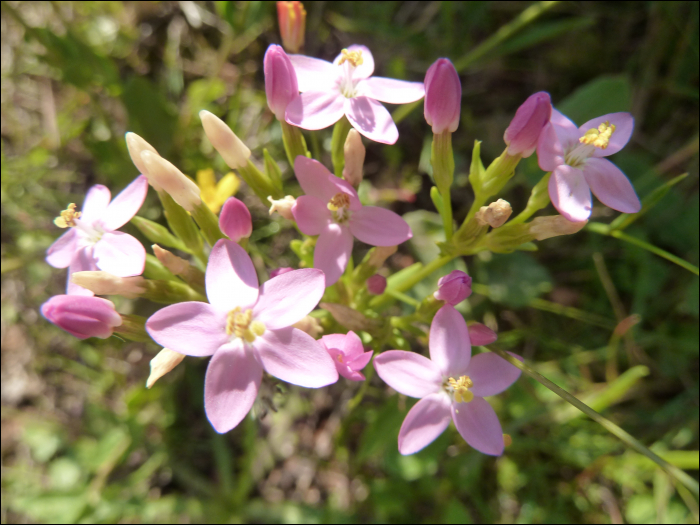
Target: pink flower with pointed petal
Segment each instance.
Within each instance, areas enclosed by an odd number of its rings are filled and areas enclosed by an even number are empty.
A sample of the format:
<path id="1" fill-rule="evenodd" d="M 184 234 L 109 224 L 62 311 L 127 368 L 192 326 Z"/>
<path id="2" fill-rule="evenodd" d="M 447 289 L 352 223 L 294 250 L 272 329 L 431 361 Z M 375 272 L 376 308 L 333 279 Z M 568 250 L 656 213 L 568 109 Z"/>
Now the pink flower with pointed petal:
<path id="1" fill-rule="evenodd" d="M 102 185 L 94 185 L 88 192 L 81 212 L 77 212 L 73 203 L 54 221 L 59 227 L 70 228 L 49 247 L 46 258 L 47 263 L 56 268 L 68 268 L 67 294 L 94 295 L 90 291 L 72 283 L 70 277 L 73 272 L 102 270 L 120 277 L 140 275 L 143 271 L 146 257 L 145 249 L 139 241 L 130 235 L 115 230 L 127 223 L 137 212 L 143 203 L 148 189 L 148 180 L 142 174 L 110 202 L 111 195 L 109 189 Z"/>
<path id="2" fill-rule="evenodd" d="M 405 455 L 417 452 L 435 440 L 447 427 L 452 419 L 461 435 L 470 446 L 485 454 L 497 456 L 502 454 L 504 447 L 502 428 L 494 410 L 483 398 L 501 393 L 520 377 L 520 370 L 495 354 L 489 353 L 478 354 L 472 360 L 469 332 L 463 317 L 451 305 L 445 305 L 437 313 L 431 325 L 429 340 L 430 359 L 412 352 L 393 350 L 383 352 L 374 359 L 374 365 L 380 377 L 390 386 L 401 394 L 420 399 L 407 414 L 399 433 L 398 444 L 400 453 Z"/>
<path id="3" fill-rule="evenodd" d="M 103 298 L 77 295 L 58 295 L 52 297 L 41 306 L 41 313 L 46 319 L 79 339 L 94 337 L 105 339 L 112 335 L 114 328 L 122 325 L 122 318 L 116 311 L 113 303 Z"/>
<path id="4" fill-rule="evenodd" d="M 422 82 L 410 82 L 373 76 L 374 62 L 371 52 L 365 46 L 353 45 L 343 50 L 332 63 L 303 55 L 289 55 L 296 72 L 300 94 L 287 105 L 286 120 L 289 124 L 311 130 L 321 129 L 331 126 L 345 115 L 356 130 L 368 138 L 381 143 L 394 144 L 398 138 L 398 131 L 388 111 L 380 102 L 403 104 L 420 100 L 426 93 Z"/>
<path id="5" fill-rule="evenodd" d="M 291 326 L 305 317 L 318 303 L 324 292 L 324 275 L 319 269 L 302 269 L 279 275 L 260 286 L 251 260 L 246 251 L 233 241 L 222 239 L 217 242 L 211 252 L 205 276 L 206 291 L 209 302 L 183 302 L 161 309 L 147 320 L 146 329 L 152 338 L 161 345 L 179 353 L 192 356 L 211 356 L 205 379 L 205 409 L 208 419 L 217 432 L 224 433 L 236 427 L 252 407 L 261 383 L 263 370 L 284 381 L 309 388 L 317 388 L 336 382 L 338 374 L 331 358 L 322 346 L 307 334 Z"/>
<path id="6" fill-rule="evenodd" d="M 372 351 L 364 352 L 364 348 L 360 339 L 352 330 L 345 334 L 333 334 L 322 337 L 320 341 L 333 360 L 339 374 L 348 379 L 354 381 L 361 381 L 365 380 L 365 376 L 360 372 L 369 362 L 373 354 Z"/>
<path id="7" fill-rule="evenodd" d="M 412 238 L 411 228 L 399 215 L 383 208 L 362 205 L 354 188 L 347 182 L 334 176 L 320 162 L 300 155 L 295 159 L 295 174 L 306 195 L 300 196 L 292 208 L 292 213 L 301 231 L 308 235 L 319 235 L 314 254 L 314 267 L 324 271 L 327 286 L 334 284 L 344 272 L 351 254 L 354 238 L 374 246 L 394 246 Z"/>
<path id="8" fill-rule="evenodd" d="M 543 170 L 553 172 L 549 182 L 549 194 L 553 205 L 570 222 L 580 222 L 589 219 L 592 205 L 591 190 L 605 206 L 624 213 L 637 213 L 642 207 L 631 183 L 621 170 L 604 158 L 621 150 L 627 143 L 632 135 L 634 120 L 630 114 L 622 112 L 604 115 L 588 121 L 579 128 L 554 108 L 550 121 L 541 133 L 537 148 L 539 165 Z"/>

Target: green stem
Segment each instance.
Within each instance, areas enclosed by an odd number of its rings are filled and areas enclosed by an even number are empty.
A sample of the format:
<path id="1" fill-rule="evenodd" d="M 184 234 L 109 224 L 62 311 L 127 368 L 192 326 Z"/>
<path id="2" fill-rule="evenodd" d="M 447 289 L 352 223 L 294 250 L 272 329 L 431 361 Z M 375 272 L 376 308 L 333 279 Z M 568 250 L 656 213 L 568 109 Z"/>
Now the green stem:
<path id="1" fill-rule="evenodd" d="M 285 151 L 290 165 L 293 169 L 296 157 L 300 155 L 306 157 L 310 156 L 303 136 L 299 128 L 291 125 L 283 121 L 279 121 L 282 128 Z"/>
<path id="2" fill-rule="evenodd" d="M 431 155 L 431 162 L 433 169 L 433 177 L 441 197 L 442 205 L 440 212 L 442 217 L 447 242 L 453 236 L 453 224 L 450 191 L 454 176 L 454 158 L 452 148 L 451 133 L 448 131 L 438 134 L 434 134 Z"/>
<path id="3" fill-rule="evenodd" d="M 386 292 L 394 298 L 412 306 L 417 307 L 420 305 L 420 302 L 405 294 L 401 292 L 394 290 L 387 290 Z"/>
<path id="4" fill-rule="evenodd" d="M 518 224 L 523 223 L 538 211 L 544 208 L 549 204 L 550 200 L 548 192 L 548 188 L 549 180 L 551 176 L 551 172 L 547 172 L 543 177 L 533 188 L 529 199 L 525 209 L 518 215 L 509 221 L 509 224 Z"/>
<path id="5" fill-rule="evenodd" d="M 347 118 L 344 115 L 334 126 L 331 144 L 331 156 L 335 175 L 341 178 L 345 162 L 344 153 L 344 147 L 347 136 L 352 127 Z"/>

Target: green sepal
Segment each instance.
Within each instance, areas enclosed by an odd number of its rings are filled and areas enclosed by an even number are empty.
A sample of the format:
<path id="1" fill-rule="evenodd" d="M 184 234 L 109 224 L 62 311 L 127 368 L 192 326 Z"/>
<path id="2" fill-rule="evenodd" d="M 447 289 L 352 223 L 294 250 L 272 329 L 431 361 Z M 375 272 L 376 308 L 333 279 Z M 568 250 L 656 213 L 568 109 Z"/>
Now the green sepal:
<path id="1" fill-rule="evenodd" d="M 153 221 L 135 215 L 130 222 L 134 224 L 137 228 L 150 242 L 189 253 L 190 251 L 186 246 L 165 227 Z"/>
<path id="2" fill-rule="evenodd" d="M 266 148 L 263 151 L 264 162 L 265 172 L 268 177 L 272 183 L 279 191 L 283 192 L 282 173 L 276 161 L 272 157 L 269 152 Z"/>

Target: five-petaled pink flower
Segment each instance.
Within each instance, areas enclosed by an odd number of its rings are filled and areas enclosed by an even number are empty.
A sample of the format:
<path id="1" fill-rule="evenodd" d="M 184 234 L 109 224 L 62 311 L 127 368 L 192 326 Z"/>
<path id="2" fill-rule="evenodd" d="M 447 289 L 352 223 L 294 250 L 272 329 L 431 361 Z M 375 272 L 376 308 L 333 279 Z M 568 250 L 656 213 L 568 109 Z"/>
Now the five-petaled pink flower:
<path id="1" fill-rule="evenodd" d="M 332 360 L 324 348 L 307 334 L 291 326 L 306 316 L 318 303 L 324 292 L 324 275 L 319 269 L 301 269 L 279 275 L 260 286 L 251 260 L 246 251 L 233 241 L 222 239 L 217 242 L 211 252 L 205 276 L 206 291 L 210 304 L 202 302 L 183 302 L 163 308 L 148 319 L 145 329 L 157 343 L 174 351 L 191 356 L 211 356 L 205 379 L 205 410 L 209 420 L 217 432 L 227 432 L 239 424 L 252 407 L 261 383 L 263 370 L 284 381 L 309 388 L 323 387 L 337 381 L 338 373 Z"/>
<path id="2" fill-rule="evenodd" d="M 67 294 L 94 295 L 90 291 L 72 283 L 70 279 L 72 272 L 100 270 L 122 277 L 140 275 L 143 271 L 146 258 L 145 249 L 137 239 L 130 235 L 116 230 L 125 224 L 137 213 L 144 201 L 148 188 L 148 180 L 141 174 L 110 202 L 111 197 L 110 190 L 102 185 L 94 185 L 88 192 L 81 212 L 76 211 L 76 204 L 70 204 L 54 222 L 60 227 L 69 229 L 50 246 L 47 252 L 46 261 L 52 266 L 58 268 L 68 268 Z"/>
<path id="3" fill-rule="evenodd" d="M 314 267 L 324 271 L 327 286 L 334 284 L 344 272 L 351 254 L 354 237 L 365 243 L 375 246 L 395 246 L 411 238 L 412 234 L 410 227 L 399 215 L 387 209 L 362 205 L 354 188 L 347 182 L 334 176 L 319 162 L 300 155 L 295 160 L 295 174 L 306 195 L 300 196 L 292 208 L 294 218 L 302 232 L 308 235 L 319 235 L 314 254 Z"/>
<path id="4" fill-rule="evenodd" d="M 360 381 L 365 380 L 365 376 L 360 372 L 369 362 L 373 354 L 373 351 L 364 352 L 364 348 L 361 339 L 352 330 L 345 334 L 332 334 L 322 337 L 320 341 L 327 351 L 333 360 L 339 374 L 348 379 L 354 381 Z"/>
<path id="5" fill-rule="evenodd" d="M 604 158 L 621 150 L 630 139 L 634 125 L 634 118 L 628 113 L 623 112 L 604 115 L 588 121 L 579 128 L 561 113 L 553 109 L 550 121 L 545 127 L 539 139 L 537 150 L 539 165 L 543 170 L 553 172 L 549 182 L 549 194 L 553 205 L 568 221 L 579 222 L 589 219 L 592 205 L 591 192 L 606 206 L 625 213 L 637 213 L 642 207 L 631 183 L 621 170 Z"/>
<path id="6" fill-rule="evenodd" d="M 301 55 L 289 55 L 296 72 L 299 90 L 302 94 L 291 101 L 286 110 L 286 122 L 305 129 L 314 130 L 329 127 L 345 115 L 355 129 L 369 139 L 386 144 L 394 144 L 398 138 L 398 131 L 389 112 L 380 102 L 403 104 L 420 100 L 425 94 L 423 82 L 411 82 L 371 76 L 374 70 L 374 62 L 371 52 L 365 46 L 351 45 L 335 58 L 333 63 Z"/>
<path id="7" fill-rule="evenodd" d="M 470 446 L 483 453 L 496 456 L 501 455 L 504 448 L 504 440 L 501 426 L 494 409 L 483 398 L 501 393 L 519 378 L 520 370 L 495 354 L 483 353 L 471 358 L 471 347 L 468 329 L 463 317 L 451 305 L 445 305 L 437 313 L 431 325 L 429 337 L 430 359 L 412 352 L 393 350 L 387 351 L 375 357 L 374 365 L 380 377 L 396 391 L 410 397 L 421 398 L 409 411 L 399 431 L 398 446 L 401 454 L 412 454 L 422 449 L 436 439 L 447 427 L 451 418 L 461 435 Z"/>

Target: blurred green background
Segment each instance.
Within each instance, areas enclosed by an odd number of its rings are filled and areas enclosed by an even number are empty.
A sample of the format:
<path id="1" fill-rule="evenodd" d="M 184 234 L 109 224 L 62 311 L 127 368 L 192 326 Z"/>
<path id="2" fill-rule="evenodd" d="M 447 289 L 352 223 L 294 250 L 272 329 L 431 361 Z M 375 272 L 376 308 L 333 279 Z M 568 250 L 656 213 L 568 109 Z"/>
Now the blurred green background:
<path id="1" fill-rule="evenodd" d="M 269 383 L 250 417 L 227 435 L 216 435 L 204 416 L 202 397 L 206 360 L 190 358 L 148 391 L 144 386 L 157 345 L 124 342 L 118 339 L 78 341 L 44 320 L 37 310 L 50 296 L 64 292 L 65 273 L 44 263 L 45 250 L 60 233 L 51 220 L 70 202 L 80 203 L 91 184 L 106 183 L 115 194 L 137 175 L 122 136 L 135 130 L 188 175 L 211 166 L 219 177 L 229 171 L 204 137 L 197 113 L 205 108 L 224 118 L 260 159 L 266 147 L 289 177 L 278 126 L 265 103 L 262 57 L 269 43 L 280 43 L 274 2 L 2 2 L 2 522 L 481 522 L 698 523 L 698 503 L 689 491 L 534 381 L 524 378 L 492 402 L 513 442 L 500 459 L 473 452 L 452 427 L 421 453 L 403 458 L 397 452 L 398 429 L 412 400 L 393 394 L 374 376 L 358 406 L 349 407 L 361 384 L 345 381 L 317 391 Z M 625 232 L 698 265 L 698 2 L 606 2 L 535 4 L 516 2 L 308 2 L 306 54 L 330 60 L 344 47 L 359 42 L 373 50 L 378 75 L 420 81 L 431 62 L 444 55 L 461 67 L 463 98 L 461 124 L 453 139 L 456 157 L 455 217 L 462 220 L 472 200 L 466 178 L 474 139 L 481 139 L 484 163 L 501 154 L 503 133 L 519 104 L 534 91 L 548 90 L 556 106 L 578 123 L 611 111 L 632 111 L 637 123 L 630 145 L 611 159 L 631 178 L 641 198 L 681 173 L 689 174 Z M 537 370 L 594 407 L 671 462 L 698 477 L 698 276 L 633 245 L 586 231 L 541 242 L 537 252 L 479 256 L 463 260 L 478 286 L 464 314 L 499 330 L 499 346 L 524 356 Z M 394 270 L 434 258 L 441 224 L 430 202 L 429 129 L 418 106 L 399 123 L 400 140 L 393 147 L 369 143 L 362 197 L 405 214 L 417 235 L 387 263 Z M 244 187 L 238 194 L 252 210 L 254 223 L 251 252 L 258 268 L 299 265 L 288 243 L 299 235 Z M 534 156 L 521 164 L 503 195 L 518 212 L 541 175 Z M 330 129 L 306 138 L 329 166 Z M 156 306 L 116 299 L 120 312 L 149 315 Z M 139 214 L 163 222 L 153 192 Z M 595 203 L 592 220 L 607 224 L 618 214 Z M 634 313 L 639 321 L 620 338 L 611 336 L 616 326 Z M 411 292 L 419 300 L 434 290 L 436 275 Z"/>

